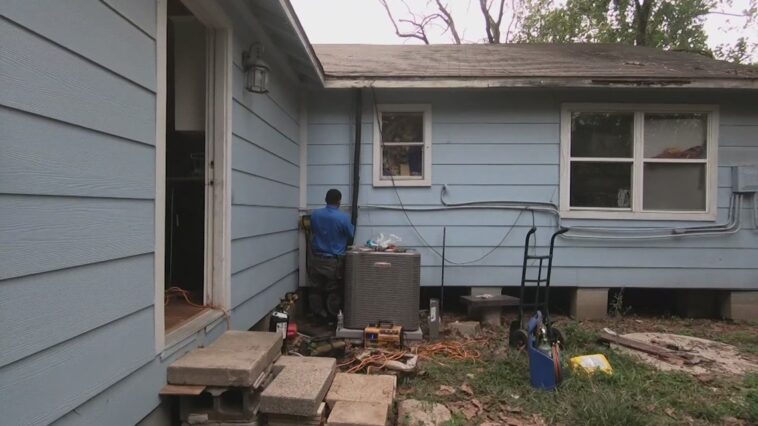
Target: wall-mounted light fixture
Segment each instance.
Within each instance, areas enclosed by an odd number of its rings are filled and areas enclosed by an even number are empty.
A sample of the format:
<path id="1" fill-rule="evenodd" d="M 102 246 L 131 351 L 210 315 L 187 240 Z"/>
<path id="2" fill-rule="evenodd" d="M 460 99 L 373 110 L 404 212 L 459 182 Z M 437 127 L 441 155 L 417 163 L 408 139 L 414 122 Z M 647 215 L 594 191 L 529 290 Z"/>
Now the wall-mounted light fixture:
<path id="1" fill-rule="evenodd" d="M 245 89 L 250 92 L 255 93 L 268 93 L 268 88 L 270 67 L 260 58 L 263 54 L 263 45 L 257 42 L 252 44 L 248 49 L 242 53 L 242 63 L 245 74 Z"/>

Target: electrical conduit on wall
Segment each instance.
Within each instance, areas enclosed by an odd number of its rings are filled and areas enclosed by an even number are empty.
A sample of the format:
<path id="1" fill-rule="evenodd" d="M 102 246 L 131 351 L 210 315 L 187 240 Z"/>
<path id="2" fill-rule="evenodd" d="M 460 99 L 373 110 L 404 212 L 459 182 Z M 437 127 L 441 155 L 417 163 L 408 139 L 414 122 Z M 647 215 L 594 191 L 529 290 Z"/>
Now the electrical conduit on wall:
<path id="1" fill-rule="evenodd" d="M 668 228 L 650 227 L 617 228 L 588 226 L 569 226 L 570 231 L 560 237 L 568 239 L 604 240 L 612 239 L 621 240 L 674 238 L 696 236 L 713 236 L 737 233 L 740 229 L 741 223 L 741 212 L 745 195 L 741 193 L 731 193 L 728 217 L 727 223 L 712 225 Z M 440 195 L 441 206 L 427 207 L 412 207 L 370 204 L 359 206 L 360 208 L 411 212 L 426 212 L 456 210 L 515 210 L 549 214 L 556 219 L 556 227 L 564 227 L 558 206 L 550 202 L 487 200 L 457 203 L 445 201 L 445 195 L 448 191 L 447 185 L 443 185 Z M 753 220 L 758 229 L 758 195 L 753 194 Z M 408 216 L 409 225 L 413 225 Z"/>

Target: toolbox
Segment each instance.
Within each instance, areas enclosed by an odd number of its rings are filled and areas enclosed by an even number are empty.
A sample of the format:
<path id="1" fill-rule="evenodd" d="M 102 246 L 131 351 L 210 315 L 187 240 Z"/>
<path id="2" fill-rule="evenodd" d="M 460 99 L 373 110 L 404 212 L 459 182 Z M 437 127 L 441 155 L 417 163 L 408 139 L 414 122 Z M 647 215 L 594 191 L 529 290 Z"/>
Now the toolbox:
<path id="1" fill-rule="evenodd" d="M 367 347 L 398 347 L 402 346 L 403 331 L 402 326 L 394 324 L 390 322 L 384 322 L 380 321 L 375 324 L 371 324 L 364 329 L 364 345 Z"/>

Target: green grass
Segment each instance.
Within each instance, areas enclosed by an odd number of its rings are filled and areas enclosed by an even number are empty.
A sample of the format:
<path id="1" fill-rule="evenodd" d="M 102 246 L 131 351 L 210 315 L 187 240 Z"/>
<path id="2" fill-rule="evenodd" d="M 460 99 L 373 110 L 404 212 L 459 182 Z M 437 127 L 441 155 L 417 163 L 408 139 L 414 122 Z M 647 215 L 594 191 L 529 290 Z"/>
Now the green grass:
<path id="1" fill-rule="evenodd" d="M 733 345 L 739 348 L 741 351 L 756 354 L 758 354 L 758 338 L 755 333 L 751 333 L 747 331 L 739 331 L 735 332 L 725 333 L 720 336 L 719 340 L 725 343 Z"/>
<path id="2" fill-rule="evenodd" d="M 439 395 L 435 393 L 442 384 L 457 388 L 464 383 L 469 383 L 487 411 L 497 412 L 501 404 L 520 408 L 527 415 L 537 412 L 548 424 L 580 425 L 676 425 L 688 422 L 699 424 L 722 424 L 725 417 L 735 417 L 751 424 L 758 424 L 758 374 L 751 374 L 742 379 L 718 379 L 705 385 L 688 374 L 679 372 L 661 372 L 595 343 L 596 335 L 572 323 L 562 327 L 568 342 L 563 354 L 564 364 L 573 356 L 604 352 L 615 371 L 612 375 L 597 374 L 593 375 L 577 374 L 567 377 L 556 392 L 537 391 L 529 385 L 527 353 L 511 351 L 476 362 L 470 361 L 465 362 L 442 359 L 424 364 L 424 374 L 404 381 L 411 390 L 407 397 L 442 403 L 469 399 L 459 391 L 453 395 Z M 469 424 L 464 417 L 456 416 L 451 425 L 476 424 L 484 418 L 473 419 Z"/>

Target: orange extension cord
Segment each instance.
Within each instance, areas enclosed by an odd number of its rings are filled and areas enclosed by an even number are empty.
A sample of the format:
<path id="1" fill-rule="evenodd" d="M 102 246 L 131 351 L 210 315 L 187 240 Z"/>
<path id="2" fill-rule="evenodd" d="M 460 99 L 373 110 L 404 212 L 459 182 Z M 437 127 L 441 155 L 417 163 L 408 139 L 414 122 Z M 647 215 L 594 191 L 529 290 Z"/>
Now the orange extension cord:
<path id="1" fill-rule="evenodd" d="M 478 346 L 487 342 L 484 340 L 468 340 L 466 341 L 445 341 L 433 343 L 428 343 L 422 344 L 416 347 L 414 352 L 422 359 L 430 359 L 435 356 L 440 355 L 455 360 L 464 361 L 469 360 L 476 361 L 481 358 L 481 353 L 471 346 Z"/>
<path id="2" fill-rule="evenodd" d="M 367 372 L 370 367 L 375 366 L 381 369 L 390 361 L 396 361 L 401 359 L 408 353 L 405 351 L 399 351 L 391 352 L 379 351 L 379 353 L 369 356 L 361 360 L 354 358 L 348 362 L 339 365 L 339 367 L 346 367 L 358 361 L 360 362 L 346 371 L 349 373 L 356 373 L 366 368 Z"/>
<path id="3" fill-rule="evenodd" d="M 427 343 L 416 346 L 410 351 L 405 350 L 391 351 L 381 349 L 377 349 L 375 353 L 362 359 L 354 357 L 350 360 L 337 366 L 341 368 L 350 366 L 347 371 L 349 373 L 356 373 L 366 369 L 367 374 L 372 367 L 381 369 L 385 367 L 389 361 L 398 361 L 410 354 L 416 355 L 421 359 L 431 360 L 436 356 L 441 356 L 449 359 L 461 361 L 478 361 L 481 357 L 481 353 L 472 347 L 485 343 L 485 340 L 471 340 L 467 341 L 447 341 L 432 343 Z"/>

